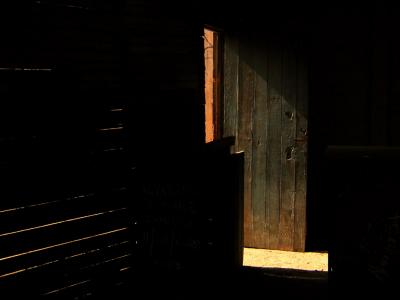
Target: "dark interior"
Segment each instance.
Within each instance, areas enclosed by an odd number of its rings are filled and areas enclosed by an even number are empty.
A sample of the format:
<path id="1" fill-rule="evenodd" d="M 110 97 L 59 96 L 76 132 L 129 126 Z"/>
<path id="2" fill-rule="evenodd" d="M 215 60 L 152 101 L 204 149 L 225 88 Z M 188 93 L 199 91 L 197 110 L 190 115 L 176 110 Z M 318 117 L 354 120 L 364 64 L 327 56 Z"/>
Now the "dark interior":
<path id="1" fill-rule="evenodd" d="M 224 299 L 231 297 L 334 299 L 346 296 L 386 299 L 399 283 L 400 249 L 400 209 L 398 188 L 400 160 L 400 71 L 399 20 L 396 7 L 381 1 L 332 1 L 317 3 L 282 1 L 269 2 L 249 1 L 73 0 L 4 0 L 0 5 L 0 299 L 9 299 Z M 243 240 L 242 230 L 244 155 L 229 152 L 238 140 L 233 137 L 204 144 L 204 52 L 202 35 L 205 25 L 218 30 L 222 36 L 237 35 L 302 42 L 308 70 L 309 109 L 308 113 L 307 222 L 306 251 L 329 251 L 329 273 L 286 270 L 268 270 L 241 267 Z"/>

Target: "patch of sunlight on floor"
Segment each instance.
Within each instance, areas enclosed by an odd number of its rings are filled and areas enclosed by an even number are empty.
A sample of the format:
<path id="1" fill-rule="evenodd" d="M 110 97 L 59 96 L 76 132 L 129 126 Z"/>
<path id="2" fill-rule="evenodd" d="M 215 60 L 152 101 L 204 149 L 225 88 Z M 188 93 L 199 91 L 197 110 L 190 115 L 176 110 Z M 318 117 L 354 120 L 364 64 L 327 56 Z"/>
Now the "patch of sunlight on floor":
<path id="1" fill-rule="evenodd" d="M 296 252 L 273 250 L 260 249 L 248 248 L 244 248 L 243 263 L 244 266 L 267 268 L 278 268 L 302 270 L 313 271 L 328 271 L 328 253 L 310 252 Z"/>

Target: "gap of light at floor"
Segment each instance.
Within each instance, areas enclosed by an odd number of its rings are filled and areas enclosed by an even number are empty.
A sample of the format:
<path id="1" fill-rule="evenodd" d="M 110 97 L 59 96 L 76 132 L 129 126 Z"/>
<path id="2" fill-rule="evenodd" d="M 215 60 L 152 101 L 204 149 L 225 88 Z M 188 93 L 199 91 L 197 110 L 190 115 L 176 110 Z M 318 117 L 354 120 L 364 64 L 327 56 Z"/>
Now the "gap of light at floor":
<path id="1" fill-rule="evenodd" d="M 243 259 L 243 266 L 266 268 L 276 268 L 300 270 L 315 271 L 328 272 L 328 253 L 310 252 L 296 252 L 273 250 L 260 249 L 248 248 L 244 248 Z"/>

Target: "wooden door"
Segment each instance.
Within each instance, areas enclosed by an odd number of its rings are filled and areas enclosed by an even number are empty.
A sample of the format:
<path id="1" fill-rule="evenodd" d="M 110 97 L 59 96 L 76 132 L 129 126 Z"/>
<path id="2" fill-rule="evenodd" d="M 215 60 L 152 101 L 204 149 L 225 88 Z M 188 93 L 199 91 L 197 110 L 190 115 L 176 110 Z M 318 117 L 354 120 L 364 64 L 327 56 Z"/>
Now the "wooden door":
<path id="1" fill-rule="evenodd" d="M 242 36 L 226 37 L 224 59 L 224 136 L 237 136 L 235 151 L 243 151 L 245 155 L 244 210 L 244 246 L 248 247 L 298 251 L 305 251 L 306 219 L 307 101 L 307 76 L 306 63 L 298 42 L 293 39 L 289 40 L 268 39 L 264 34 Z"/>

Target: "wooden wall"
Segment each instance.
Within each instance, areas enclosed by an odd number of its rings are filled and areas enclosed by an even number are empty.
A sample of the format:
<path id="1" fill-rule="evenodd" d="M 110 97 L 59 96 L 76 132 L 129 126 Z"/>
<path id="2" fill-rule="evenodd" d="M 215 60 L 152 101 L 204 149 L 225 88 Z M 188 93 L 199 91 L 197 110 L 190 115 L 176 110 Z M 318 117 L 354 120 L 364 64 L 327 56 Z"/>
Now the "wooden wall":
<path id="1" fill-rule="evenodd" d="M 138 217 L 138 187 L 136 171 L 142 172 L 148 162 L 173 161 L 183 153 L 190 153 L 204 142 L 203 78 L 203 52 L 202 26 L 198 25 L 196 18 L 183 17 L 175 10 L 159 1 L 116 1 L 59 0 L 55 1 L 5 1 L 1 3 L 0 90 L 0 174 L 2 181 L 0 192 L 1 203 L 0 210 L 0 294 L 15 297 L 44 295 L 49 298 L 78 299 L 110 294 L 133 278 L 141 236 L 134 227 Z"/>
<path id="2" fill-rule="evenodd" d="M 244 151 L 245 157 L 244 213 L 245 247 L 251 247 L 272 249 L 305 251 L 306 219 L 307 125 L 308 109 L 306 58 L 303 54 L 300 42 L 292 36 L 287 38 L 276 38 L 273 33 L 244 31 L 237 35 L 226 35 L 225 45 L 224 102 L 224 134 L 237 136 L 236 151 Z"/>
<path id="3" fill-rule="evenodd" d="M 128 131 L 126 98 L 122 96 L 121 24 L 122 2 L 92 1 L 16 1 L 1 4 L 2 19 L 1 34 L 4 38 L 0 48 L 1 106 L 0 110 L 1 176 L 1 267 L 1 292 L 5 298 L 29 296 L 58 297 L 83 297 L 99 292 L 100 282 L 107 282 L 103 286 L 105 291 L 125 282 L 129 276 L 134 248 L 129 232 L 128 177 L 130 173 L 131 163 L 128 157 Z"/>
<path id="4" fill-rule="evenodd" d="M 367 4 L 357 0 L 350 5 L 344 1 L 317 4 L 304 2 L 297 4 L 288 1 L 284 3 L 269 3 L 268 13 L 253 2 L 237 11 L 231 6 L 226 9 L 230 12 L 219 19 L 214 15 L 215 20 L 227 24 L 228 32 L 243 31 L 252 32 L 265 31 L 258 40 L 263 40 L 272 35 L 279 36 L 288 41 L 287 32 L 292 32 L 303 44 L 308 57 L 309 99 L 309 130 L 307 214 L 307 245 L 309 250 L 326 250 L 329 242 L 328 227 L 329 210 L 326 195 L 329 191 L 324 190 L 322 181 L 325 175 L 325 154 L 327 145 L 377 146 L 395 147 L 399 144 L 398 132 L 400 128 L 397 119 L 399 108 L 399 81 L 398 77 L 399 57 L 399 43 L 396 38 L 399 23 L 393 6 L 383 1 L 373 1 Z M 235 92 L 229 84 L 224 93 L 230 97 L 235 97 Z"/>

